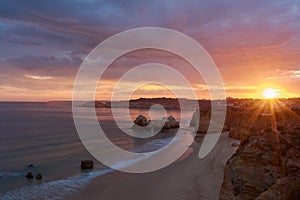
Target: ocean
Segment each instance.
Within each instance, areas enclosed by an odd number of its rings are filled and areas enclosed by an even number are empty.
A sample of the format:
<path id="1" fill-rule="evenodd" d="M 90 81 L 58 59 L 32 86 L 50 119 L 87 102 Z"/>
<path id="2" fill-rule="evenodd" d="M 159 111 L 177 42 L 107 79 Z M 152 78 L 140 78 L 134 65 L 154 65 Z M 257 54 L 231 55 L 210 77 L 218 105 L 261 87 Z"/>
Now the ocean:
<path id="1" fill-rule="evenodd" d="M 73 120 L 71 103 L 65 102 L 29 103 L 9 102 L 0 102 L 0 199 L 68 199 L 68 197 L 87 185 L 90 181 L 97 177 L 113 172 L 114 170 L 102 164 L 90 155 L 81 142 L 77 133 Z M 173 137 L 156 137 L 152 139 L 137 139 L 125 134 L 118 128 L 113 119 L 111 109 L 107 108 L 96 108 L 97 116 L 100 124 L 109 139 L 116 145 L 128 151 L 137 152 L 147 152 L 154 151 L 163 147 L 167 144 L 171 142 Z M 170 134 L 181 134 L 186 133 L 186 129 L 189 125 L 194 109 L 183 109 L 182 111 L 178 110 L 168 110 L 167 115 L 173 115 L 177 120 L 181 120 L 180 129 Z M 126 108 L 118 108 L 115 110 L 122 128 L 130 130 L 133 124 L 131 120 L 123 118 Z M 82 171 L 80 167 L 80 161 L 90 159 L 94 161 L 94 170 L 90 171 Z M 149 117 L 147 109 L 130 109 L 132 119 L 141 114 Z M 33 179 L 29 180 L 24 176 L 30 171 L 34 174 L 41 173 L 44 179 L 40 180 Z M 133 161 L 125 160 L 117 164 L 121 166 L 129 165 Z M 81 107 L 82 111 L 89 111 L 89 107 Z M 33 167 L 28 166 L 33 163 Z"/>

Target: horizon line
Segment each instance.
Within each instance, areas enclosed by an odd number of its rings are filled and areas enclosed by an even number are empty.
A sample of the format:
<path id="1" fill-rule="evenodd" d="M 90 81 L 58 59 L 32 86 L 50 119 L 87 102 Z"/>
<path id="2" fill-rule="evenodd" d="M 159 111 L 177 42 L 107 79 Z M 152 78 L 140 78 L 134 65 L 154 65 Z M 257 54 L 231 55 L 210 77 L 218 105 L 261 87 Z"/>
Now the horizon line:
<path id="1" fill-rule="evenodd" d="M 269 99 L 265 98 L 246 98 L 230 97 L 226 97 L 226 99 L 217 99 L 213 100 L 204 98 L 202 99 L 197 99 L 179 98 L 163 97 L 159 97 L 147 98 L 143 97 L 127 100 L 119 100 L 113 101 L 116 102 L 127 101 L 145 99 L 181 99 L 199 101 L 209 100 L 212 101 L 217 101 L 230 99 L 245 100 L 263 100 L 286 99 L 284 100 L 291 99 L 299 99 L 300 97 L 300 96 L 296 96 L 298 97 L 279 98 L 273 98 Z M 73 102 L 73 100 L 48 100 L 44 101 L 24 100 L 0 100 L 0 103 L 40 103 L 59 102 Z M 102 100 L 99 99 L 95 100 L 80 100 L 77 102 L 83 102 L 98 101 L 113 102 L 112 100 Z"/>

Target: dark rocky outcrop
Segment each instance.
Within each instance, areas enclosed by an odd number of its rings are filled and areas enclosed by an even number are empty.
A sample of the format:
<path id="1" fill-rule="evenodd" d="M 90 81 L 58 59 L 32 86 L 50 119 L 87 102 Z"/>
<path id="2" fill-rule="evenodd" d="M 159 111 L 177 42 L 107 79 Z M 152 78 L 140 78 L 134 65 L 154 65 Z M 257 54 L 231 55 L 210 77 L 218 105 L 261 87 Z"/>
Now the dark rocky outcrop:
<path id="1" fill-rule="evenodd" d="M 228 98 L 226 106 L 226 116 L 224 125 L 223 130 L 229 132 L 229 136 L 234 139 L 243 140 L 249 137 L 253 132 L 257 132 L 264 129 L 270 129 L 272 126 L 272 117 L 276 115 L 276 119 L 279 123 L 278 128 L 287 126 L 287 124 L 283 122 L 289 119 L 294 119 L 296 114 L 300 115 L 300 112 L 297 112 L 300 104 L 300 99 L 278 100 L 275 106 L 273 105 L 272 101 L 261 100 L 245 99 L 236 99 Z M 199 102 L 200 112 L 196 111 L 193 115 L 190 126 L 197 127 L 197 133 L 200 135 L 206 134 L 208 129 L 211 118 L 211 106 L 209 103 L 205 104 L 201 101 Z M 292 104 L 292 107 L 286 106 L 286 104 Z"/>
<path id="2" fill-rule="evenodd" d="M 134 124 L 135 124 L 139 126 L 144 127 L 148 125 L 149 123 L 149 122 L 145 116 L 141 115 L 140 115 L 134 120 Z"/>
<path id="3" fill-rule="evenodd" d="M 42 178 L 42 174 L 37 174 L 35 178 L 38 180 L 41 180 Z"/>
<path id="4" fill-rule="evenodd" d="M 34 163 L 33 165 L 32 163 L 27 166 L 30 168 L 34 167 Z"/>
<path id="5" fill-rule="evenodd" d="M 149 122 L 146 117 L 142 115 L 139 115 L 134 121 L 133 129 L 139 131 L 145 130 L 148 131 L 154 130 L 155 131 L 165 131 L 173 129 L 177 129 L 180 127 L 180 123 L 172 116 L 167 117 L 169 118 L 164 118 L 161 120 L 157 120 L 153 121 L 149 120 Z M 145 129 L 142 128 L 147 128 Z"/>
<path id="6" fill-rule="evenodd" d="M 166 109 L 179 109 L 180 107 L 179 99 L 171 98 L 141 98 L 139 99 L 130 100 L 129 103 L 129 107 L 132 108 L 144 108 L 148 109 L 152 106 L 157 104 L 162 106 Z M 186 99 L 185 101 L 187 101 Z"/>
<path id="7" fill-rule="evenodd" d="M 28 172 L 26 176 L 25 177 L 29 179 L 30 179 L 34 178 L 33 174 L 31 173 L 33 172 Z"/>
<path id="8" fill-rule="evenodd" d="M 164 126 L 163 125 L 163 130 L 176 129 L 180 127 L 179 122 L 177 122 L 173 116 L 169 116 L 166 120 Z"/>
<path id="9" fill-rule="evenodd" d="M 93 169 L 94 165 L 93 161 L 91 160 L 84 160 L 82 161 L 81 162 L 81 169 Z"/>
<path id="10" fill-rule="evenodd" d="M 287 200 L 300 199 L 300 122 L 299 113 L 287 105 L 293 105 L 297 102 L 300 103 L 298 98 L 290 101 L 286 100 L 281 100 L 267 101 L 257 100 L 247 101 L 247 106 L 241 107 L 233 107 L 228 110 L 225 124 L 230 125 L 229 136 L 235 139 L 241 140 L 240 146 L 234 155 L 227 161 L 224 173 L 224 178 L 220 194 L 220 200 L 251 200 L 255 199 L 260 200 Z M 239 101 L 240 105 L 244 101 Z"/>
<path id="11" fill-rule="evenodd" d="M 211 114 L 210 107 L 206 108 L 202 108 L 199 113 L 199 110 L 195 111 L 192 117 L 190 124 L 191 127 L 196 127 L 197 129 L 197 133 L 201 134 L 205 134 L 206 133 L 208 129 L 211 116 Z"/>

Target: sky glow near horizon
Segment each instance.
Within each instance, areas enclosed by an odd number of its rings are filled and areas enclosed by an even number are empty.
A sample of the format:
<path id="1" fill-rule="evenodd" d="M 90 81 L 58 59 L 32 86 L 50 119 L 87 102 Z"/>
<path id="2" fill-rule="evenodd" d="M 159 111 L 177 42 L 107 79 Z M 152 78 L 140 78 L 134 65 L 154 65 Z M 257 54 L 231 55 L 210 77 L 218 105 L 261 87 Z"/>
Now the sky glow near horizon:
<path id="1" fill-rule="evenodd" d="M 139 27 L 151 26 L 169 28 L 179 31 L 193 38 L 205 48 L 217 65 L 223 78 L 227 96 L 242 98 L 263 98 L 262 92 L 267 88 L 272 88 L 277 91 L 277 97 L 293 97 L 300 96 L 300 0 L 289 0 L 243 1 L 235 0 L 173 1 L 169 0 L 163 1 L 156 0 L 152 1 L 78 1 L 0 1 L 0 101 L 30 101 L 71 100 L 74 80 L 78 69 L 86 55 L 97 45 L 107 38 L 122 31 Z M 121 75 L 136 65 L 152 62 L 165 64 L 172 67 L 182 73 L 188 79 L 199 98 L 210 98 L 207 88 L 201 77 L 197 75 L 189 64 L 177 56 L 166 52 L 151 50 L 141 50 L 124 55 L 112 64 L 102 78 L 97 91 L 97 99 L 109 99 L 114 85 Z M 141 88 L 133 94 L 133 98 L 144 97 L 172 97 L 173 93 L 155 85 L 150 85 Z M 168 86 L 178 92 L 181 97 L 185 97 L 185 88 L 173 82 Z M 126 90 L 126 84 L 136 84 L 129 81 L 120 86 L 120 90 Z M 162 78 L 158 71 L 156 76 Z"/>

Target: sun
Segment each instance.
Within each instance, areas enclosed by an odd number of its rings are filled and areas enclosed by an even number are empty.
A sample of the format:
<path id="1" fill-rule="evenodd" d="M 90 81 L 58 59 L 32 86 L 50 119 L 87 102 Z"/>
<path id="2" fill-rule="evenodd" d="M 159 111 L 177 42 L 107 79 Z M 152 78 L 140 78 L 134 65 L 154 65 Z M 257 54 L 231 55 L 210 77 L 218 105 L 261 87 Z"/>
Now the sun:
<path id="1" fill-rule="evenodd" d="M 262 96 L 263 94 L 264 98 L 271 99 L 276 98 L 274 97 L 278 96 L 278 90 L 271 88 L 267 88 L 262 92 Z"/>

